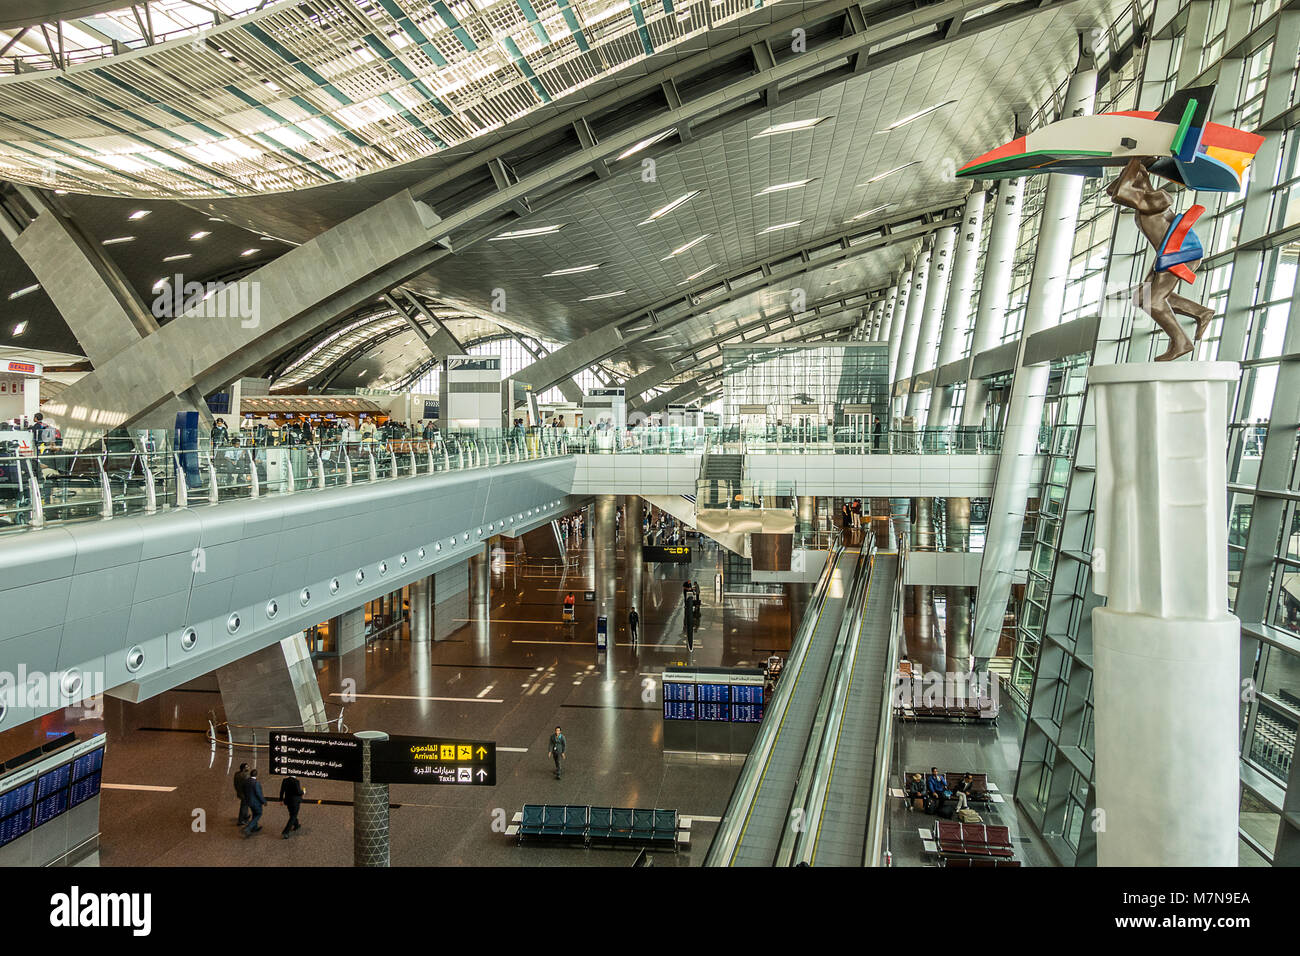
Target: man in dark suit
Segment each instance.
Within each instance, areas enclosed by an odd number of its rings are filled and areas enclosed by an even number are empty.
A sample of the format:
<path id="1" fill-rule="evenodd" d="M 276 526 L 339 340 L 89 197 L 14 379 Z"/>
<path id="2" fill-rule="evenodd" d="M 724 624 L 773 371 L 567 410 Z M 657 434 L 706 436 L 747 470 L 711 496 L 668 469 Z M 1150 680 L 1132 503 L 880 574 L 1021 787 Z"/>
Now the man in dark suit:
<path id="1" fill-rule="evenodd" d="M 251 813 L 251 818 L 243 830 L 245 837 L 261 830 L 260 821 L 266 801 L 261 784 L 257 777 L 257 768 L 252 768 L 245 789 L 247 803 Z"/>
<path id="2" fill-rule="evenodd" d="M 296 777 L 289 775 L 282 782 L 280 793 L 280 798 L 288 810 L 288 819 L 282 832 L 282 838 L 289 839 L 290 831 L 300 829 L 298 818 L 299 809 L 306 792 Z"/>
<path id="3" fill-rule="evenodd" d="M 249 776 L 247 763 L 242 763 L 233 778 L 234 790 L 240 802 L 237 825 L 242 826 L 246 824 L 249 816 L 249 808 L 246 793 L 246 787 Z"/>

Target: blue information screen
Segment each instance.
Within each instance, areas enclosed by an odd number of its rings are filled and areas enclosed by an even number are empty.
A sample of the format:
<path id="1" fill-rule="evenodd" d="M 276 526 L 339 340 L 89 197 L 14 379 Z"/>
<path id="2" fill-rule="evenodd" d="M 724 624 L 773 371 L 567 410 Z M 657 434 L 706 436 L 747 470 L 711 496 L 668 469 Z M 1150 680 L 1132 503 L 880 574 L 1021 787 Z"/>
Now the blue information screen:
<path id="1" fill-rule="evenodd" d="M 696 703 L 692 701 L 673 701 L 665 700 L 664 705 L 664 720 L 689 720 L 695 718 Z"/>
<path id="2" fill-rule="evenodd" d="M 37 782 L 36 799 L 39 801 L 52 794 L 67 787 L 70 780 L 71 770 L 71 764 L 64 764 L 40 776 Z"/>
<path id="3" fill-rule="evenodd" d="M 741 685 L 732 685 L 732 701 L 735 703 L 756 703 L 761 704 L 763 701 L 763 687 L 760 685 Z"/>
<path id="4" fill-rule="evenodd" d="M 731 702 L 730 684 L 698 684 L 697 689 L 697 700 L 704 702 Z"/>
<path id="5" fill-rule="evenodd" d="M 22 836 L 32 829 L 32 812 L 29 808 L 0 820 L 0 846 L 3 846 Z"/>
<path id="6" fill-rule="evenodd" d="M 6 817 L 20 810 L 28 807 L 32 804 L 36 787 L 36 781 L 31 781 L 0 795 L 0 817 Z"/>
<path id="7" fill-rule="evenodd" d="M 97 795 L 100 791 L 101 774 L 97 771 L 72 783 L 70 790 L 70 806 L 76 806 Z"/>
<path id="8" fill-rule="evenodd" d="M 72 773 L 71 777 L 73 781 L 79 780 L 91 773 L 101 771 L 104 752 L 103 747 L 79 757 L 72 763 Z"/>
<path id="9" fill-rule="evenodd" d="M 699 719 L 709 721 L 729 721 L 731 714 L 731 705 L 728 703 L 720 703 L 707 702 L 699 704 Z"/>
<path id="10" fill-rule="evenodd" d="M 665 700 L 682 701 L 691 701 L 695 700 L 695 685 L 686 683 L 664 682 L 663 687 Z"/>
<path id="11" fill-rule="evenodd" d="M 763 708 L 761 704 L 732 704 L 732 722 L 760 722 L 762 718 Z"/>
<path id="12" fill-rule="evenodd" d="M 36 804 L 34 822 L 36 826 L 43 825 L 68 810 L 68 791 L 64 788 Z"/>

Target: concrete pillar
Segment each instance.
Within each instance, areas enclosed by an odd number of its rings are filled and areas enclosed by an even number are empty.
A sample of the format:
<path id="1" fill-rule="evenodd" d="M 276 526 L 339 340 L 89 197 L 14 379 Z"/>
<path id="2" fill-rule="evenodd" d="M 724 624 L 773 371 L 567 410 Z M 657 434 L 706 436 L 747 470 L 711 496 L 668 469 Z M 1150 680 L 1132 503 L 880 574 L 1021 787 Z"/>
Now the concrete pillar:
<path id="1" fill-rule="evenodd" d="M 973 642 L 975 656 L 983 661 L 995 653 L 1011 586 L 1026 508 L 1051 363 L 1024 366 L 1025 344 L 1033 334 L 1058 324 L 1063 306 L 1083 182 L 1083 177 L 1051 174 L 1046 190 L 1016 367 L 993 495 L 979 586 Z M 1096 90 L 1097 74 L 1091 55 L 1085 50 L 1066 90 L 1064 112 L 1065 116 L 1091 114 Z"/>
<path id="2" fill-rule="evenodd" d="M 471 597 L 473 606 L 485 612 L 490 605 L 491 583 L 491 564 L 490 541 L 482 543 L 479 551 L 469 559 L 470 573 L 473 584 Z"/>
<path id="3" fill-rule="evenodd" d="M 970 498 L 950 497 L 945 500 L 945 521 L 946 551 L 955 552 L 966 552 L 970 550 L 970 519 L 971 507 Z"/>
<path id="4" fill-rule="evenodd" d="M 799 495 L 797 499 L 797 512 L 798 522 L 796 530 L 802 533 L 816 530 L 816 497 Z"/>
<path id="5" fill-rule="evenodd" d="M 465 561 L 438 572 L 432 576 L 433 586 L 432 640 L 437 641 L 446 640 L 463 626 L 471 616 L 471 603 L 469 581 L 469 562 Z"/>
<path id="6" fill-rule="evenodd" d="M 953 255 L 958 230 L 955 226 L 940 230 L 936 237 L 935 246 L 931 257 L 930 268 L 920 326 L 910 374 L 914 376 L 933 368 L 939 341 Z M 918 416 L 923 393 L 912 389 L 907 397 L 906 415 Z"/>
<path id="7" fill-rule="evenodd" d="M 931 249 L 928 245 L 917 259 L 912 271 L 912 277 L 897 364 L 892 381 L 908 380 L 912 374 L 914 358 L 919 337 L 921 319 L 930 272 Z M 906 399 L 894 401 L 895 416 L 902 416 L 906 406 Z"/>
<path id="8" fill-rule="evenodd" d="M 871 341 L 876 342 L 888 342 L 891 330 L 893 311 L 897 300 L 899 287 L 898 283 L 894 283 L 887 291 L 885 296 L 881 303 L 881 307 L 878 318 L 873 330 Z"/>
<path id="9" fill-rule="evenodd" d="M 609 624 L 609 634 L 613 634 L 618 615 L 616 596 L 618 581 L 615 516 L 617 504 L 617 495 L 597 495 L 590 513 L 594 563 L 594 579 L 597 598 L 596 615 L 607 617 Z M 595 642 L 594 624 L 589 635 L 580 635 L 579 639 L 589 639 Z"/>
<path id="10" fill-rule="evenodd" d="M 980 248 L 985 200 L 984 190 L 976 188 L 968 197 L 963 212 L 963 221 L 950 275 L 947 298 L 943 309 L 942 330 L 934 367 L 938 369 L 962 358 L 969 326 L 970 306 L 973 293 L 975 270 Z M 939 427 L 946 425 L 951 407 L 953 385 L 932 389 L 926 427 Z"/>
<path id="11" fill-rule="evenodd" d="M 325 708 L 304 635 L 300 632 L 217 669 L 217 675 L 223 706 L 233 739 L 245 743 L 267 743 L 269 728 L 294 727 L 309 731 L 324 730 L 326 726 Z"/>
<path id="12" fill-rule="evenodd" d="M 1096 803 L 1106 824 L 1096 832 L 1099 866 L 1237 866 L 1238 716 L 1240 622 L 1227 609 L 1226 405 L 1240 370 L 1229 362 L 1127 363 L 1098 367 L 1090 371 L 1090 397 L 1096 404 L 1096 527 L 1092 559 L 1094 591 L 1108 602 L 1093 610 Z M 1169 781 L 1194 780 L 1194 792 L 1170 813 Z"/>
<path id="13" fill-rule="evenodd" d="M 341 655 L 365 646 L 365 609 L 363 607 L 346 611 L 336 619 L 339 623 L 338 636 L 336 640 L 336 652 Z"/>
<path id="14" fill-rule="evenodd" d="M 644 613 L 645 607 L 642 597 L 644 582 L 644 564 L 642 552 L 641 524 L 643 515 L 643 506 L 642 499 L 634 494 L 625 497 L 624 516 L 622 527 L 624 558 L 624 575 L 628 606 L 637 608 L 638 614 Z M 626 625 L 626 614 L 623 615 L 619 625 Z M 611 634 L 615 630 L 611 621 Z"/>
<path id="15" fill-rule="evenodd" d="M 409 597 L 410 617 L 409 628 L 411 641 L 419 643 L 429 642 L 432 638 L 433 624 L 433 581 L 431 576 L 414 580 L 409 586 Z"/>
<path id="16" fill-rule="evenodd" d="M 971 341 L 971 358 L 1000 344 L 1005 324 L 1005 313 L 1020 225 L 1024 179 L 1003 180 L 997 190 L 988 246 L 985 255 L 980 294 Z M 962 424 L 973 427 L 981 425 L 987 388 L 981 380 L 971 377 L 966 385 Z"/>
<path id="17" fill-rule="evenodd" d="M 970 587 L 962 586 L 947 586 L 945 596 L 946 613 L 945 624 L 945 634 L 946 656 L 950 668 L 965 671 L 969 661 L 971 648 L 970 641 L 970 618 L 972 596 Z"/>
<path id="18" fill-rule="evenodd" d="M 913 499 L 914 517 L 912 529 L 912 546 L 914 550 L 929 551 L 935 550 L 935 536 L 932 513 L 933 497 L 920 497 Z"/>
<path id="19" fill-rule="evenodd" d="M 354 867 L 388 867 L 390 863 L 390 826 L 389 811 L 390 803 L 389 784 L 371 783 L 371 744 L 376 741 L 387 741 L 390 735 L 381 731 L 362 731 L 353 735 L 362 741 L 362 781 L 354 783 L 353 817 L 354 845 Z"/>
<path id="20" fill-rule="evenodd" d="M 913 264 L 909 264 L 903 274 L 897 287 L 897 292 L 891 310 L 891 321 L 888 340 L 889 346 L 889 370 L 888 381 L 892 388 L 892 383 L 896 381 L 907 311 L 909 307 L 912 279 L 915 273 Z"/>

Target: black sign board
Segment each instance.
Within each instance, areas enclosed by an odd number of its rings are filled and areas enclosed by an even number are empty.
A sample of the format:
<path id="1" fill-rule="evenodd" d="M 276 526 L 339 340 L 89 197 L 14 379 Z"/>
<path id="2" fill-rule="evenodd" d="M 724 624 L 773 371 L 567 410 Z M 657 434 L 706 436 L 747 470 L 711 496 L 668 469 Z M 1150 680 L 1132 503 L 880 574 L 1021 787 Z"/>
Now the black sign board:
<path id="1" fill-rule="evenodd" d="M 647 562 L 676 563 L 689 564 L 691 559 L 691 550 L 689 546 L 646 546 L 642 548 L 642 559 Z"/>
<path id="2" fill-rule="evenodd" d="M 351 735 L 302 732 L 287 732 L 271 731 L 270 736 L 270 773 L 283 776 L 292 775 L 304 778 L 358 781 L 362 780 L 362 741 Z"/>
<path id="3" fill-rule="evenodd" d="M 496 781 L 496 742 L 458 739 L 393 736 L 388 741 L 371 741 L 371 779 L 373 783 L 436 784 L 494 786 Z"/>
<path id="4" fill-rule="evenodd" d="M 584 592 L 584 599 L 589 602 L 594 601 L 596 597 L 595 592 L 596 591 L 590 590 Z"/>

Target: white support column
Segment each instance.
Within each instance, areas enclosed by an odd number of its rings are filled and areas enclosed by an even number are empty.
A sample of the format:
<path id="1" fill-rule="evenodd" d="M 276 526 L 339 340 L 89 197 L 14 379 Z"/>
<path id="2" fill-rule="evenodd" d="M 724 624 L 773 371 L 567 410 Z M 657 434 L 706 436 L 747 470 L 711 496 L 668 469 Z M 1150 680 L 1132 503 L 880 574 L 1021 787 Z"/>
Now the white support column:
<path id="1" fill-rule="evenodd" d="M 895 382 L 910 378 L 920 329 L 920 325 L 930 270 L 932 245 L 928 244 L 914 263 L 906 315 L 904 321 L 897 364 L 893 378 Z M 894 416 L 903 416 L 907 400 L 895 399 L 893 404 Z"/>
<path id="2" fill-rule="evenodd" d="M 910 375 L 914 376 L 932 369 L 937 350 L 947 293 L 954 247 L 958 231 L 956 225 L 942 230 L 937 235 L 931 262 L 921 322 Z M 922 394 L 914 389 L 907 395 L 906 414 L 917 418 Z"/>
<path id="3" fill-rule="evenodd" d="M 898 293 L 898 285 L 894 284 L 888 289 L 884 298 L 881 302 L 881 307 L 872 330 L 870 341 L 875 342 L 888 342 L 890 324 L 893 313 L 894 303 Z"/>
<path id="4" fill-rule="evenodd" d="M 903 330 L 909 302 L 911 282 L 915 267 L 909 263 L 901 276 L 891 314 L 891 323 L 888 340 L 889 344 L 889 373 L 887 381 L 892 385 L 895 380 L 900 356 Z"/>
<path id="5" fill-rule="evenodd" d="M 1006 307 L 1020 226 L 1024 179 L 1003 180 L 997 190 L 988 246 L 985 256 L 981 288 L 975 323 L 971 338 L 970 359 L 998 345 L 1004 330 Z M 966 426 L 980 426 L 982 422 L 986 393 L 984 382 L 971 376 L 967 381 L 963 411 L 962 424 Z"/>
<path id="6" fill-rule="evenodd" d="M 1084 178 L 1050 173 L 1045 196 L 1014 379 L 990 511 L 985 550 L 982 561 L 972 644 L 974 657 L 983 661 L 995 655 L 1014 574 L 1051 364 L 1023 365 L 1026 342 L 1033 334 L 1058 324 L 1063 304 Z M 1097 73 L 1090 52 L 1085 50 L 1066 90 L 1064 116 L 1091 114 L 1096 89 Z"/>
<path id="7" fill-rule="evenodd" d="M 1097 857 L 1098 866 L 1237 866 L 1238 734 L 1240 623 L 1227 609 L 1226 403 L 1238 377 L 1238 365 L 1229 362 L 1119 363 L 1090 370 L 1090 399 L 1096 410 L 1096 526 L 1093 553 L 1093 589 L 1108 602 L 1092 611 L 1094 668 L 1096 805 L 1098 810 Z M 1169 782 L 1195 780 L 1193 791 L 1171 813 Z"/>
<path id="8" fill-rule="evenodd" d="M 941 337 L 934 366 L 936 370 L 961 358 L 969 326 L 970 306 L 974 284 L 975 270 L 981 241 L 985 195 L 983 189 L 976 189 L 968 196 L 963 214 L 963 223 L 950 275 L 947 299 L 943 312 Z M 932 387 L 930 404 L 926 423 L 928 427 L 945 426 L 952 400 L 952 385 L 940 388 Z"/>

